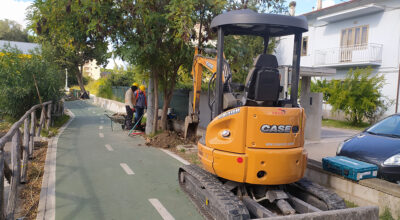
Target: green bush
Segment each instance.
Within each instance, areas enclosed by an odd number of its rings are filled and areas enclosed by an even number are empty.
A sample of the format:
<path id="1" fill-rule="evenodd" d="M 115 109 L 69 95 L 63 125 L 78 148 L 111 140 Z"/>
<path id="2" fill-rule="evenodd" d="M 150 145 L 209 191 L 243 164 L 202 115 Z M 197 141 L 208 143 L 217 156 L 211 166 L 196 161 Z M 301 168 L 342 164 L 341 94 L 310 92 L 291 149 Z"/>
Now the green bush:
<path id="1" fill-rule="evenodd" d="M 57 66 L 43 58 L 41 54 L 37 51 L 30 55 L 22 55 L 22 52 L 15 48 L 6 47 L 0 51 L 0 113 L 10 116 L 14 118 L 18 118 L 34 105 L 39 103 L 39 99 L 37 93 L 34 81 L 33 75 L 35 75 L 42 101 L 57 100 L 62 96 L 62 89 L 64 86 L 63 73 Z"/>
<path id="2" fill-rule="evenodd" d="M 349 120 L 353 124 L 361 124 L 365 118 L 371 122 L 376 121 L 387 109 L 390 105 L 390 103 L 380 92 L 384 84 L 384 77 L 378 74 L 374 75 L 373 76 L 371 67 L 364 68 L 350 69 L 344 80 L 333 80 L 329 82 L 325 81 L 318 81 L 312 85 L 312 90 L 318 92 L 324 92 L 324 99 L 332 106 L 334 111 L 341 110 L 345 113 Z"/>
<path id="3" fill-rule="evenodd" d="M 106 78 L 102 78 L 98 80 L 99 85 L 97 94 L 96 94 L 97 96 L 109 99 L 113 99 L 112 86 L 110 81 Z"/>

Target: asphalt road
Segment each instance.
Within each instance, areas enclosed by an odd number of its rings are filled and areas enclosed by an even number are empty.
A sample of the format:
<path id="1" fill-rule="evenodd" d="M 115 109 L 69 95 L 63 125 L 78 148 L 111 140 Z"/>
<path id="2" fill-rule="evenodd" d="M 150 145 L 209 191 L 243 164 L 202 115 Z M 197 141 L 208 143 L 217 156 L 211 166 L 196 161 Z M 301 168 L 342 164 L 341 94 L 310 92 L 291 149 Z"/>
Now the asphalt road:
<path id="1" fill-rule="evenodd" d="M 338 145 L 343 141 L 348 138 L 360 132 L 358 131 L 344 129 L 332 128 L 323 127 L 321 130 L 321 139 L 317 141 L 312 141 L 306 140 L 305 144 L 305 148 L 308 153 L 308 158 L 319 161 L 322 161 L 322 158 L 326 157 L 335 156 Z"/>
<path id="2" fill-rule="evenodd" d="M 126 132 L 123 132 L 119 125 L 114 131 L 111 131 L 109 119 L 104 116 L 105 110 L 81 101 L 74 101 L 66 103 L 66 107 L 70 109 L 76 116 L 58 140 L 56 167 L 56 219 L 168 219 L 202 219 L 200 215 L 179 186 L 177 180 L 177 173 L 180 163 L 159 149 L 145 146 L 142 137 L 128 137 Z"/>

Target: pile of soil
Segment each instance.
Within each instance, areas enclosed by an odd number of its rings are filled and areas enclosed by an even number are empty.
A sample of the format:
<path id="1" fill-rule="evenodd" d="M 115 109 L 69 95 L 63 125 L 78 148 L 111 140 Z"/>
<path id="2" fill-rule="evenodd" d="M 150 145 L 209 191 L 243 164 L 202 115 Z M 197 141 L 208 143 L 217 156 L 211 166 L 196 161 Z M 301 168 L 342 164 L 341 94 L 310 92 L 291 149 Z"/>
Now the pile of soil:
<path id="1" fill-rule="evenodd" d="M 39 202 L 43 175 L 47 149 L 47 142 L 35 142 L 35 146 L 34 150 L 33 159 L 29 161 L 28 167 L 27 180 L 26 184 L 20 185 L 18 191 L 18 195 L 16 215 L 15 216 L 19 218 L 30 219 L 36 219 L 38 206 Z"/>
<path id="2" fill-rule="evenodd" d="M 71 93 L 65 96 L 64 97 L 65 101 L 72 101 L 79 100 L 79 99 L 73 96 L 72 91 Z"/>
<path id="3" fill-rule="evenodd" d="M 196 140 L 185 140 L 182 135 L 182 134 L 174 132 L 175 131 L 164 131 L 164 132 L 157 135 L 152 138 L 150 138 L 146 139 L 146 145 L 150 145 L 155 147 L 164 148 L 173 148 L 177 146 L 177 145 L 188 144 L 194 144 Z"/>

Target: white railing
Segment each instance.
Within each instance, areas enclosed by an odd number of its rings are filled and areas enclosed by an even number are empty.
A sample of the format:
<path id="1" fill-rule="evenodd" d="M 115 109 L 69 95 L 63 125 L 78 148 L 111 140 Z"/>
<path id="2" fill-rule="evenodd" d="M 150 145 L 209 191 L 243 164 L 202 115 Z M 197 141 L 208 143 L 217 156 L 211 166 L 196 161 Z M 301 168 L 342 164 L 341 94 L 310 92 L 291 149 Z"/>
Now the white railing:
<path id="1" fill-rule="evenodd" d="M 334 66 L 356 64 L 380 64 L 382 60 L 382 44 L 375 44 L 371 43 L 369 44 L 357 45 L 353 46 L 332 48 L 328 49 L 318 50 L 315 53 L 315 66 Z"/>

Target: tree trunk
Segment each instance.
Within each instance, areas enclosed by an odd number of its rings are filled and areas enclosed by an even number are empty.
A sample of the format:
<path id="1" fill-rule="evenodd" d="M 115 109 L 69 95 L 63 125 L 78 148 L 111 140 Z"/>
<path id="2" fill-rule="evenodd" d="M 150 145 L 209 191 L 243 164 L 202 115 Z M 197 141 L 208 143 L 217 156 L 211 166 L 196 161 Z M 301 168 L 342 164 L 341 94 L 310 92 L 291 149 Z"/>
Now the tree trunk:
<path id="1" fill-rule="evenodd" d="M 83 79 L 83 65 L 79 66 L 81 67 L 80 69 L 80 71 L 78 66 L 76 66 L 76 74 L 79 86 L 81 90 L 82 96 L 81 94 L 81 98 L 83 98 L 88 99 L 89 97 L 85 89 Z"/>
<path id="2" fill-rule="evenodd" d="M 147 102 L 148 106 L 147 107 L 147 113 L 146 130 L 145 128 L 146 135 L 150 135 L 151 134 L 153 130 L 154 112 L 154 92 L 153 90 L 154 86 L 153 75 L 152 73 L 149 79 L 148 87 Z"/>
<path id="3" fill-rule="evenodd" d="M 171 91 L 164 91 L 164 101 L 162 110 L 161 123 L 161 127 L 163 131 L 167 130 L 167 113 L 173 93 L 173 88 L 169 90 Z"/>
<path id="4" fill-rule="evenodd" d="M 155 74 L 152 70 L 153 74 L 154 90 L 154 111 L 153 126 L 152 133 L 155 134 L 158 129 L 158 72 L 155 72 Z"/>

